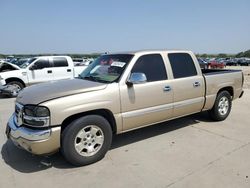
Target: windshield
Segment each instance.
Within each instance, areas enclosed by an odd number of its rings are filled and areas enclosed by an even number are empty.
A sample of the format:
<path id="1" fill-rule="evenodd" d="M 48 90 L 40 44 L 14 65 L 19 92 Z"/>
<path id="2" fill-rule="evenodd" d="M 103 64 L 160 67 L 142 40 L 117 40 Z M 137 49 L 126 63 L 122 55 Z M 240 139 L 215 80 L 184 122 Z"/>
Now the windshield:
<path id="1" fill-rule="evenodd" d="M 114 55 L 103 55 L 98 58 L 85 69 L 79 76 L 79 78 L 99 82 L 108 83 L 117 82 L 125 69 L 127 65 L 130 61 L 132 59 L 133 55 L 129 54 L 116 54 Z"/>
<path id="2" fill-rule="evenodd" d="M 27 67 L 28 66 L 38 58 L 32 58 L 22 64 L 17 66 L 19 66 L 19 67 L 23 69 Z"/>
<path id="3" fill-rule="evenodd" d="M 13 64 L 15 64 L 16 61 L 17 63 L 17 59 L 14 58 L 9 61 L 9 62 Z"/>
<path id="4" fill-rule="evenodd" d="M 20 67 L 21 65 L 27 61 L 29 60 L 27 59 L 20 59 L 14 62 L 9 62 L 16 65 Z"/>

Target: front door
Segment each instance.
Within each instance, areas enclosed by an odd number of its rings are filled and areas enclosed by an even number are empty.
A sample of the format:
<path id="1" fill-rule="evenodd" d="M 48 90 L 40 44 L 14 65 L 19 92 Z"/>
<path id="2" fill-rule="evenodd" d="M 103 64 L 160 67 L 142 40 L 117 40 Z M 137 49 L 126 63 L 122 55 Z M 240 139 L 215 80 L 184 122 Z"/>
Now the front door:
<path id="1" fill-rule="evenodd" d="M 123 131 L 134 129 L 139 127 L 148 125 L 156 122 L 160 122 L 168 119 L 172 117 L 173 105 L 173 92 L 171 89 L 172 85 L 172 81 L 167 79 L 167 74 L 164 62 L 162 58 L 161 54 L 150 54 L 139 57 L 131 71 L 131 73 L 145 73 L 148 82 L 135 84 L 131 86 L 125 84 L 120 86 L 121 104 L 122 115 L 123 123 Z"/>
<path id="2" fill-rule="evenodd" d="M 38 60 L 34 62 L 35 63 L 31 66 L 32 68 L 32 70 L 29 70 L 27 71 L 29 83 L 30 85 L 44 82 L 48 81 L 52 81 L 54 79 L 53 74 L 53 67 L 52 69 L 51 64 L 48 58 L 39 58 Z"/>

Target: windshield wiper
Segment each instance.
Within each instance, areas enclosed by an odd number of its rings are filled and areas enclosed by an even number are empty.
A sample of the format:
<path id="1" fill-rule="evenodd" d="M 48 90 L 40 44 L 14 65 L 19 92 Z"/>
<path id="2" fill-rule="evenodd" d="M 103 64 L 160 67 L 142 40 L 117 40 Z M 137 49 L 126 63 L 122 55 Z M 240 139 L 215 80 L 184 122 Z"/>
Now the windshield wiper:
<path id="1" fill-rule="evenodd" d="M 83 79 L 89 80 L 97 82 L 106 83 L 110 83 L 110 81 L 103 80 L 98 77 L 90 75 L 89 76 L 81 77 Z"/>
<path id="2" fill-rule="evenodd" d="M 83 77 L 81 75 L 82 80 L 83 79 L 94 81 L 98 82 L 100 80 L 96 77 L 91 75 Z"/>

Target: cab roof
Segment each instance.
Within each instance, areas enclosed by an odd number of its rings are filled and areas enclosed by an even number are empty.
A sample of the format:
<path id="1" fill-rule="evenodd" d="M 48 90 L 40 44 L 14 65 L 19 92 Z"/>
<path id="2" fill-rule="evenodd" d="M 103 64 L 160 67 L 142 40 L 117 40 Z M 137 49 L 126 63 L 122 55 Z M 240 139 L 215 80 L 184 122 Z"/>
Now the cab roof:
<path id="1" fill-rule="evenodd" d="M 137 55 L 144 54 L 159 53 L 192 53 L 191 51 L 185 50 L 137 50 L 135 51 L 125 51 L 121 52 L 109 53 L 106 55 L 111 54 L 126 54 Z"/>

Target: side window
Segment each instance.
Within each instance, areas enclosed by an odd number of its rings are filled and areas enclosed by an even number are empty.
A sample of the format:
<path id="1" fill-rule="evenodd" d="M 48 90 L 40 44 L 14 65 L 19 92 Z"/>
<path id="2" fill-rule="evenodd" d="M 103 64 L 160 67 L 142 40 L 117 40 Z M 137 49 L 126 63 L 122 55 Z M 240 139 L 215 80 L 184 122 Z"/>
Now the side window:
<path id="1" fill-rule="evenodd" d="M 144 55 L 140 57 L 139 58 L 132 69 L 131 73 L 140 72 L 140 73 L 144 73 L 146 75 L 148 83 L 149 82 L 153 81 L 166 80 L 167 78 L 167 76 L 164 62 L 161 55 L 159 54 L 150 54 L 148 55 Z"/>
<path id="2" fill-rule="evenodd" d="M 35 69 L 41 69 L 51 67 L 49 61 L 45 59 L 40 59 L 36 62 L 35 63 Z"/>
<path id="3" fill-rule="evenodd" d="M 53 58 L 53 61 L 54 67 L 67 67 L 68 65 L 67 59 L 63 57 L 57 57 Z"/>
<path id="4" fill-rule="evenodd" d="M 174 78 L 180 78 L 193 76 L 197 75 L 196 67 L 195 66 L 193 60 L 189 54 L 185 53 L 169 53 L 168 56 L 172 69 Z"/>

